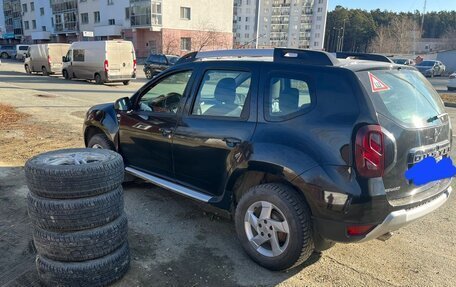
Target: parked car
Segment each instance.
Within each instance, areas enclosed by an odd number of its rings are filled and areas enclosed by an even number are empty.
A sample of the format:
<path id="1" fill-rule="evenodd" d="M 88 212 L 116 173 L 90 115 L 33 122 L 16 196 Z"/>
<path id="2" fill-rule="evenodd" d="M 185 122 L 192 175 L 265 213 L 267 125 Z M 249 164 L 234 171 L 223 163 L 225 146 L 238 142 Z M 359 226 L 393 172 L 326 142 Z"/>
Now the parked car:
<path id="1" fill-rule="evenodd" d="M 421 73 L 427 77 L 442 76 L 445 72 L 446 67 L 445 66 L 441 61 L 426 60 L 416 65 L 416 67 Z"/>
<path id="2" fill-rule="evenodd" d="M 449 77 L 449 81 L 447 86 L 448 90 L 448 91 L 452 91 L 456 90 L 456 72 L 454 73 L 452 73 Z"/>
<path id="3" fill-rule="evenodd" d="M 62 72 L 65 79 L 69 80 L 75 78 L 93 80 L 98 84 L 103 84 L 109 82 L 121 82 L 125 85 L 129 84 L 130 80 L 136 78 L 136 58 L 133 44 L 129 41 L 117 40 L 111 40 L 107 41 L 92 41 L 76 42 L 72 43 L 70 48 L 67 54 L 64 58 Z"/>
<path id="4" fill-rule="evenodd" d="M 415 65 L 415 61 L 411 59 L 399 58 L 392 58 L 393 62 L 397 64 L 406 65 L 411 65 L 411 66 Z"/>
<path id="5" fill-rule="evenodd" d="M 60 74 L 62 70 L 62 58 L 67 52 L 71 44 L 52 43 L 50 44 L 42 44 L 30 45 L 27 51 L 26 56 L 24 63 L 24 68 L 27 73 L 37 72 L 41 72 L 45 76 L 51 74 Z"/>
<path id="6" fill-rule="evenodd" d="M 89 108 L 84 123 L 84 140 L 87 147 L 117 150 L 123 157 L 128 173 L 195 200 L 218 208 L 233 216 L 237 234 L 243 248 L 252 259 L 264 267 L 274 270 L 286 269 L 306 261 L 314 250 L 320 251 L 330 248 L 336 242 L 359 242 L 390 236 L 390 232 L 430 213 L 446 202 L 451 192 L 451 179 L 438 180 L 420 187 L 404 177 L 404 173 L 428 155 L 439 159 L 449 156 L 452 134 L 449 117 L 439 96 L 432 86 L 415 68 L 383 62 L 360 60 L 339 60 L 327 52 L 279 48 L 259 50 L 231 50 L 194 53 L 148 82 L 132 96 Z"/>
<path id="7" fill-rule="evenodd" d="M 0 45 L 0 57 L 4 59 L 10 58 L 14 58 L 16 54 L 16 49 L 15 45 Z"/>
<path id="8" fill-rule="evenodd" d="M 178 56 L 171 55 L 157 54 L 151 54 L 146 60 L 144 64 L 144 69 L 143 69 L 147 79 L 151 79 L 159 73 L 173 65 L 179 60 Z"/>
<path id="9" fill-rule="evenodd" d="M 17 45 L 16 48 L 16 54 L 15 58 L 18 60 L 24 60 L 25 58 L 25 54 L 26 54 L 29 47 L 29 45 Z"/>

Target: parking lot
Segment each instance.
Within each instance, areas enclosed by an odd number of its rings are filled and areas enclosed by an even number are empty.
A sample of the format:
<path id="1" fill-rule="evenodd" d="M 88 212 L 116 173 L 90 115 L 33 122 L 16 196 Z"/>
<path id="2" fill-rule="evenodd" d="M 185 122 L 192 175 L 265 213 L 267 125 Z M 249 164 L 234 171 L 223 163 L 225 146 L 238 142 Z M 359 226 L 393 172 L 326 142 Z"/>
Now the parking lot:
<path id="1" fill-rule="evenodd" d="M 339 244 L 320 255 L 315 254 L 307 264 L 286 272 L 271 272 L 258 266 L 245 255 L 236 239 L 233 223 L 208 212 L 192 201 L 146 183 L 135 183 L 124 186 L 127 213 L 129 221 L 129 240 L 132 253 L 132 262 L 130 272 L 114 286 L 456 286 L 456 238 L 453 231 L 456 227 L 455 195 L 451 197 L 447 204 L 429 216 L 399 231 L 387 242 L 376 240 L 360 244 Z M 138 66 L 140 77 L 127 86 L 121 84 L 97 85 L 84 81 L 68 81 L 56 76 L 47 77 L 25 74 L 21 63 L 6 60 L 0 67 L 0 108 L 11 108 L 8 118 L 0 124 L 0 286 L 38 286 L 34 265 L 34 255 L 25 199 L 27 191 L 22 166 L 29 156 L 48 150 L 71 147 L 82 147 L 82 123 L 86 110 L 94 104 L 111 102 L 120 97 L 129 96 L 147 81 Z M 446 78 L 436 78 L 431 80 L 438 91 L 444 91 Z M 456 109 L 448 108 L 453 123 L 456 127 Z"/>

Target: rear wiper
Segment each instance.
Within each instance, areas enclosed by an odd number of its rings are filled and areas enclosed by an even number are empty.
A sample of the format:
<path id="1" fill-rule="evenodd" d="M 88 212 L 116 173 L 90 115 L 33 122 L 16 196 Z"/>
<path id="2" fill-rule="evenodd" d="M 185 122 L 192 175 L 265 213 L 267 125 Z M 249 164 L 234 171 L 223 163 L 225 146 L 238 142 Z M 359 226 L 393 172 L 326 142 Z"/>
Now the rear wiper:
<path id="1" fill-rule="evenodd" d="M 431 123 L 439 119 L 445 115 L 447 114 L 445 113 L 438 115 L 428 118 L 427 121 L 429 123 Z"/>

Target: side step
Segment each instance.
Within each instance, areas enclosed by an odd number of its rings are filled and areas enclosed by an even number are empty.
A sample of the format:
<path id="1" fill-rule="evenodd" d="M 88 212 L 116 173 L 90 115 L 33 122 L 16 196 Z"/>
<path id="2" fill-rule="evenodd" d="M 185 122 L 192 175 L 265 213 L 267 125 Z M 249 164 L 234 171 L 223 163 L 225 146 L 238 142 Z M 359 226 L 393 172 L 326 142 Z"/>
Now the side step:
<path id="1" fill-rule="evenodd" d="M 125 171 L 135 176 L 152 183 L 165 189 L 172 191 L 190 198 L 198 200 L 204 202 L 209 202 L 212 198 L 211 196 L 204 194 L 175 183 L 169 181 L 149 174 L 143 172 L 130 167 L 125 167 Z"/>

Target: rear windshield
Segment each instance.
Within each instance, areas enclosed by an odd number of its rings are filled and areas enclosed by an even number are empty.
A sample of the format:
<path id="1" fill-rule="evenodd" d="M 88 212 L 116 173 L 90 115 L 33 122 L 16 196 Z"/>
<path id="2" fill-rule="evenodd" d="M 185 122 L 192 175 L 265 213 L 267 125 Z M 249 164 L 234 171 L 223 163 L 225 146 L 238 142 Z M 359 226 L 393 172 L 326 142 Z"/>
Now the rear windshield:
<path id="1" fill-rule="evenodd" d="M 418 71 L 412 70 L 377 70 L 375 71 L 364 71 L 356 73 L 372 99 L 375 108 L 377 112 L 398 122 L 407 127 L 422 127 L 435 124 L 439 124 L 439 122 L 431 119 L 445 112 L 442 101 L 438 94 L 429 82 Z"/>

